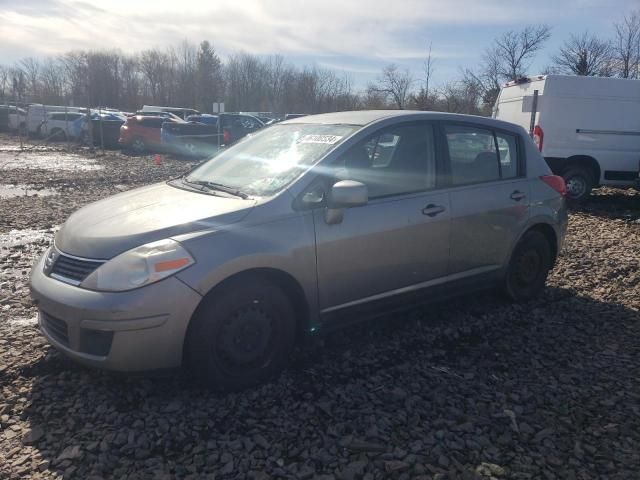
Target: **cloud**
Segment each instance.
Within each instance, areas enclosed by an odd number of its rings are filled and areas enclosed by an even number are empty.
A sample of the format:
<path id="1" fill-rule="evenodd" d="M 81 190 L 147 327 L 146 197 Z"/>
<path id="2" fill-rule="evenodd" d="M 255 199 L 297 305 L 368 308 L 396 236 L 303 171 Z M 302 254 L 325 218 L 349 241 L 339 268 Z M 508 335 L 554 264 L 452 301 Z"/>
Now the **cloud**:
<path id="1" fill-rule="evenodd" d="M 209 39 L 223 56 L 240 50 L 261 55 L 280 54 L 313 58 L 325 64 L 335 63 L 337 57 L 360 59 L 364 62 L 351 68 L 365 70 L 381 62 L 411 62 L 424 57 L 428 39 L 434 40 L 434 58 L 453 59 L 469 57 L 468 51 L 478 47 L 473 44 L 461 50 L 460 39 L 472 28 L 517 28 L 523 24 L 552 21 L 558 17 L 558 1 L 550 0 L 482 0 L 404 0 L 392 2 L 385 0 L 352 1 L 338 0 L 307 1 L 295 0 L 219 0 L 213 1 L 111 0 L 99 3 L 79 0 L 0 0 L 0 58 L 10 58 L 21 52 L 53 54 L 75 49 L 117 48 L 127 52 L 172 45 L 184 39 L 195 41 Z M 608 0 L 571 0 L 563 4 L 563 10 L 570 11 L 571 5 L 608 6 Z M 618 3 L 628 3 L 634 0 L 613 0 Z"/>
<path id="2" fill-rule="evenodd" d="M 261 54 L 281 53 L 329 55 L 344 54 L 348 55 L 407 58 L 407 51 L 416 50 L 395 38 L 398 33 L 423 30 L 431 25 L 496 24 L 508 22 L 522 15 L 523 8 L 520 2 L 462 0 L 454 3 L 437 0 L 412 0 L 390 3 L 386 0 L 359 2 L 328 0 L 317 2 L 304 2 L 291 0 L 204 1 L 180 2 L 113 0 L 96 5 L 85 1 L 57 0 L 1 0 L 0 17 L 2 21 L 2 37 L 19 37 L 22 43 L 49 54 L 54 49 L 117 47 L 127 50 L 166 45 L 184 38 L 196 39 L 209 38 L 224 51 L 243 50 Z M 541 8 L 526 7 L 528 18 L 532 20 L 541 15 Z"/>

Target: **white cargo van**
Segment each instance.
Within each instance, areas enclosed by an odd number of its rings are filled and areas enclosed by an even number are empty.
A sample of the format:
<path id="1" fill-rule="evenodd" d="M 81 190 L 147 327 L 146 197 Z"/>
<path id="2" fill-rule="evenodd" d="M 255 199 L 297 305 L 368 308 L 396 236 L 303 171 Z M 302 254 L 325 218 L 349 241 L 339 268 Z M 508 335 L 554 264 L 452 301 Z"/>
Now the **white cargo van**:
<path id="1" fill-rule="evenodd" d="M 565 178 L 569 199 L 578 202 L 585 200 L 594 186 L 609 185 L 626 187 L 638 185 L 640 164 L 640 80 L 592 77 L 547 75 L 527 78 L 505 84 L 501 90 L 494 109 L 494 117 L 520 125 L 532 133 L 535 141 L 553 172 Z M 537 89 L 537 103 L 533 95 Z"/>

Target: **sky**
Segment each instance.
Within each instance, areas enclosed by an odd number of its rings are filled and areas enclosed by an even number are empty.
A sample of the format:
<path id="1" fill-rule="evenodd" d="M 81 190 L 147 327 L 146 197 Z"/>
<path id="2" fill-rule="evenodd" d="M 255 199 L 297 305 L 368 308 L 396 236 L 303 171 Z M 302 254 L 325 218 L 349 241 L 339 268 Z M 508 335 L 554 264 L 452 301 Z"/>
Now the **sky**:
<path id="1" fill-rule="evenodd" d="M 640 9 L 640 0 L 296 0 L 111 0 L 101 1 L 63 0 L 0 0 L 0 64 L 10 64 L 23 57 L 55 55 L 74 49 L 119 49 L 126 53 L 154 47 L 163 48 L 186 40 L 196 43 L 208 39 L 222 58 L 239 51 L 261 55 L 280 54 L 296 66 L 311 65 L 332 69 L 349 76 L 357 89 L 377 78 L 382 68 L 391 63 L 410 69 L 418 85 L 423 77 L 423 65 L 430 43 L 434 62 L 434 84 L 458 77 L 461 68 L 474 68 L 479 62 L 483 51 L 496 37 L 509 30 L 516 30 L 528 24 L 545 23 L 552 27 L 552 37 L 529 69 L 532 74 L 542 71 L 550 62 L 549 58 L 569 35 L 587 30 L 606 38 L 613 36 L 613 24 L 634 8 Z"/>

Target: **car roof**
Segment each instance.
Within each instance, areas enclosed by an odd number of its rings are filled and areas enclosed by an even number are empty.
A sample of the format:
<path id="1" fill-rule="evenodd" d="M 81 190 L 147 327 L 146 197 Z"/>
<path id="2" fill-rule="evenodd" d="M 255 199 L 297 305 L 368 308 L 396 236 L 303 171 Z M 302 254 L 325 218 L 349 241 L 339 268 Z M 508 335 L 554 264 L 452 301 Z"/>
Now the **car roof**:
<path id="1" fill-rule="evenodd" d="M 344 124 L 365 126 L 366 125 L 380 120 L 394 118 L 401 120 L 440 120 L 464 122 L 468 122 L 513 130 L 515 126 L 511 123 L 498 120 L 491 118 L 471 115 L 426 111 L 398 110 L 365 110 L 361 111 L 347 111 L 312 115 L 286 120 L 280 124 Z"/>

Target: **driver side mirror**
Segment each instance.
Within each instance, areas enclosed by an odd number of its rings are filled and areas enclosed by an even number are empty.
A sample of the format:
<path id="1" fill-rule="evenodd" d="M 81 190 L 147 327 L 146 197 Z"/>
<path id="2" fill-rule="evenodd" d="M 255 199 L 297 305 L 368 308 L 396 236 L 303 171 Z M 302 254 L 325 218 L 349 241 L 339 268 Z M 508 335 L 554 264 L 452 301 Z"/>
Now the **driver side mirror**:
<path id="1" fill-rule="evenodd" d="M 349 180 L 343 180 L 334 184 L 327 194 L 325 216 L 325 222 L 328 224 L 336 224 L 342 221 L 344 214 L 344 209 L 366 205 L 368 202 L 368 190 L 366 185 L 360 182 Z"/>
<path id="2" fill-rule="evenodd" d="M 360 182 L 349 180 L 344 180 L 336 182 L 328 192 L 327 201 L 328 208 L 336 209 L 341 208 L 348 208 L 362 206 L 368 204 L 368 190 L 366 185 Z"/>

